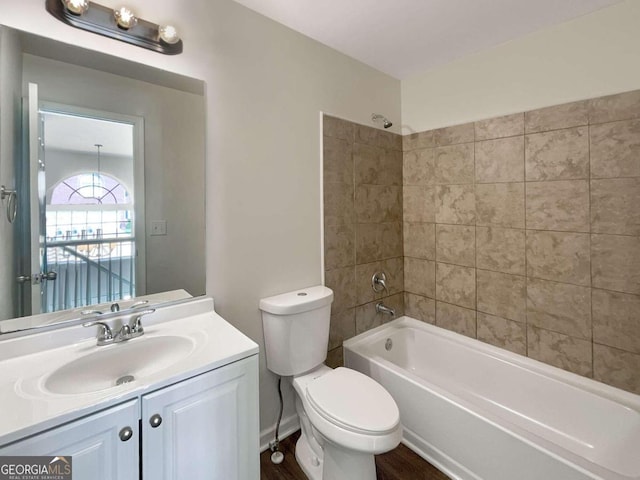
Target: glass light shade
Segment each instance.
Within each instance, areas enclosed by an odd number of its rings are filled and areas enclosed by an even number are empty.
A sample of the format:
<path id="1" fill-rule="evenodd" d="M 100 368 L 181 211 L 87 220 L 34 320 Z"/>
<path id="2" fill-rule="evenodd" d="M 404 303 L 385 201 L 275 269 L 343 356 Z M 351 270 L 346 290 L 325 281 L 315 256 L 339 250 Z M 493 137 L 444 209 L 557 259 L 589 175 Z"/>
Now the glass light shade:
<path id="1" fill-rule="evenodd" d="M 159 36 L 161 40 L 169 44 L 173 44 L 177 43 L 180 39 L 177 30 L 174 26 L 170 25 L 164 25 L 159 28 Z"/>
<path id="2" fill-rule="evenodd" d="M 62 0 L 63 3 L 66 9 L 73 14 L 78 15 L 82 15 L 88 10 L 89 6 L 89 0 Z"/>
<path id="3" fill-rule="evenodd" d="M 114 11 L 114 17 L 119 27 L 123 29 L 127 30 L 133 27 L 137 24 L 137 19 L 135 15 L 129 8 L 125 7 L 120 7 Z"/>

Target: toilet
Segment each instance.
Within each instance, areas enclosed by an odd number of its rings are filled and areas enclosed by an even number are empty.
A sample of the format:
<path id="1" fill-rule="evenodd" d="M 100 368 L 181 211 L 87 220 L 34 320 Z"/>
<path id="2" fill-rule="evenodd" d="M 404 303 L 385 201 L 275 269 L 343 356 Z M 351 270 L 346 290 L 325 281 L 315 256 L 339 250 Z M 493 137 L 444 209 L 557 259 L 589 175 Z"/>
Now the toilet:
<path id="1" fill-rule="evenodd" d="M 259 303 L 262 315 L 268 369 L 281 376 L 291 377 L 296 394 L 296 408 L 301 424 L 301 435 L 296 445 L 296 460 L 310 480 L 376 479 L 374 455 L 393 450 L 400 442 L 402 434 L 398 407 L 389 393 L 379 384 L 362 373 L 343 367 L 332 369 L 325 365 L 329 333 L 331 305 L 333 298 L 333 291 L 323 286 L 315 286 L 263 299 Z"/>

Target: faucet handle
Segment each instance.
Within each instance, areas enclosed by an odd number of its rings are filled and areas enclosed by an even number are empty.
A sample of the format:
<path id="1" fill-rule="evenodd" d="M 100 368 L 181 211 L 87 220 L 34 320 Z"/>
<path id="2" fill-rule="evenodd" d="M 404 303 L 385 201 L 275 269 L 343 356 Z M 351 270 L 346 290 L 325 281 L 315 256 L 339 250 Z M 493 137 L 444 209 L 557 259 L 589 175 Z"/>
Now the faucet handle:
<path id="1" fill-rule="evenodd" d="M 371 282 L 372 288 L 375 293 L 379 293 L 384 290 L 388 296 L 389 292 L 386 283 L 386 274 L 382 271 L 380 272 L 376 272 L 373 276 Z"/>
<path id="2" fill-rule="evenodd" d="M 147 309 L 143 310 L 137 311 L 130 325 L 131 333 L 143 334 L 144 330 L 141 322 L 142 316 L 156 312 L 155 309 Z"/>
<path id="3" fill-rule="evenodd" d="M 87 322 L 82 324 L 83 327 L 99 326 L 101 328 L 100 332 L 98 336 L 98 342 L 110 341 L 113 340 L 113 333 L 109 325 L 104 322 L 98 321 Z"/>

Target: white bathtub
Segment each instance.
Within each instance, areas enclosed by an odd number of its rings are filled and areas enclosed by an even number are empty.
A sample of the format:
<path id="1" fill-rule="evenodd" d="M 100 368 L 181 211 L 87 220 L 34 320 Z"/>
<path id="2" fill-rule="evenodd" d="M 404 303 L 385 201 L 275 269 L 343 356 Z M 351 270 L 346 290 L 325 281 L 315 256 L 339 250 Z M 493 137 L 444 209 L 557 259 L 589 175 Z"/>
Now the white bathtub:
<path id="1" fill-rule="evenodd" d="M 399 406 L 404 432 L 403 443 L 453 478 L 462 479 L 506 480 L 640 479 L 640 397 L 407 317 L 403 317 L 344 342 L 345 365 L 365 373 L 380 382 L 391 394 Z"/>

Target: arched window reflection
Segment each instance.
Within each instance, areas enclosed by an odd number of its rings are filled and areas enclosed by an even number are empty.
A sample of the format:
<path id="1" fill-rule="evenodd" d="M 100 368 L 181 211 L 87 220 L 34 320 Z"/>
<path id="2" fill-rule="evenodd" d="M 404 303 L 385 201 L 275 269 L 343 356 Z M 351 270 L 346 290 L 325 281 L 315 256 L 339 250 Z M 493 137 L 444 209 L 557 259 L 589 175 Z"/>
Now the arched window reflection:
<path id="1" fill-rule="evenodd" d="M 133 209 L 132 198 L 127 189 L 119 180 L 107 174 L 100 172 L 90 172 L 73 175 L 62 180 L 54 187 L 48 199 L 48 204 L 46 212 L 47 220 L 47 235 L 48 239 L 57 241 L 78 239 L 131 237 L 133 225 Z"/>
<path id="2" fill-rule="evenodd" d="M 91 173 L 87 174 L 79 174 L 63 180 L 55 187 L 51 195 L 50 205 L 58 205 L 119 204 L 126 204 L 130 203 L 130 197 L 125 187 L 116 179 L 103 173 Z"/>

